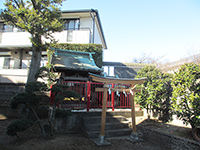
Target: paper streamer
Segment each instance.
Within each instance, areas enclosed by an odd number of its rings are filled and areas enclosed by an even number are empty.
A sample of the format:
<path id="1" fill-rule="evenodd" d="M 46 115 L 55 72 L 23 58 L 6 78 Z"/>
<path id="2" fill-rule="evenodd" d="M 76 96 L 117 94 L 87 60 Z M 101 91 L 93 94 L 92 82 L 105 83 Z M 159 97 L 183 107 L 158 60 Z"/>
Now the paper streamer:
<path id="1" fill-rule="evenodd" d="M 110 96 L 111 92 L 110 87 L 108 90 Z"/>
<path id="2" fill-rule="evenodd" d="M 134 94 L 132 90 L 130 88 L 130 93 L 133 95 Z"/>
<path id="3" fill-rule="evenodd" d="M 118 89 L 116 93 L 119 98 L 120 96 Z"/>

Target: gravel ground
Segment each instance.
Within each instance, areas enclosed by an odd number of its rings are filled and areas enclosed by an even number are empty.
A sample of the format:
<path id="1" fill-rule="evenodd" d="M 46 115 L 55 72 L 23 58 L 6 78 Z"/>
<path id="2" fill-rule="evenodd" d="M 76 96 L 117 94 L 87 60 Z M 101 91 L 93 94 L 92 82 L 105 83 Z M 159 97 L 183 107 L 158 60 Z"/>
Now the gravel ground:
<path id="1" fill-rule="evenodd" d="M 9 124 L 16 119 L 7 119 L 0 115 L 0 150 L 67 150 L 97 150 L 127 150 L 131 149 L 144 150 L 160 150 L 160 149 L 164 150 L 167 149 L 163 147 L 163 143 L 155 144 L 149 138 L 143 142 L 132 143 L 128 141 L 124 138 L 125 139 L 108 139 L 107 141 L 111 143 L 111 146 L 106 146 L 100 147 L 96 146 L 94 142 L 84 137 L 80 134 L 56 134 L 52 137 L 47 140 L 43 138 L 40 132 L 37 124 L 30 128 L 26 131 L 19 134 L 19 138 L 15 137 L 8 136 L 6 133 L 6 129 Z M 188 139 L 193 140 L 191 133 L 191 127 L 186 127 L 178 120 L 174 119 L 173 123 L 164 124 L 155 120 L 147 121 L 142 121 L 138 123 L 145 128 L 151 128 L 157 131 L 161 131 L 161 132 L 178 136 Z"/>
<path id="2" fill-rule="evenodd" d="M 8 124 L 14 120 L 9 119 L 5 120 L 0 120 L 0 150 L 67 150 L 97 150 L 128 150 L 132 149 L 143 150 L 161 150 L 159 149 L 165 150 L 162 146 L 162 142 L 160 145 L 156 145 L 148 141 L 133 143 L 130 142 L 125 139 L 114 139 L 106 140 L 112 144 L 113 145 L 109 146 L 97 147 L 94 142 L 84 137 L 80 134 L 55 134 L 55 136 L 50 138 L 47 140 L 43 139 L 36 125 L 32 127 L 27 131 L 19 134 L 19 138 L 13 137 L 8 136 L 6 133 L 6 129 Z"/>
<path id="3" fill-rule="evenodd" d="M 55 135 L 56 137 L 52 139 L 48 140 L 46 140 L 39 138 L 35 138 L 27 140 L 25 139 L 19 141 L 17 140 L 12 141 L 8 143 L 10 145 L 4 145 L 4 149 L 1 147 L 1 150 L 27 150 L 67 150 L 96 150 L 94 149 L 101 150 L 129 150 L 135 148 L 133 149 L 142 150 L 157 150 L 164 149 L 160 147 L 162 146 L 155 145 L 147 141 L 133 144 L 134 143 L 129 142 L 124 139 L 116 139 L 108 140 L 113 145 L 109 146 L 97 147 L 93 142 L 86 138 L 78 134 L 79 135 L 76 134 L 72 135 Z"/>

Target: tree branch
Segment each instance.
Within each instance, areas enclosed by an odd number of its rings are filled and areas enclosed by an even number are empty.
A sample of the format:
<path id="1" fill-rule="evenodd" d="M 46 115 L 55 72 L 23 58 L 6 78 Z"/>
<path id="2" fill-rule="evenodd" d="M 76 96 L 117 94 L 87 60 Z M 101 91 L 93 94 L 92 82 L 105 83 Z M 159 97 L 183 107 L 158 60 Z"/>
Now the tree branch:
<path id="1" fill-rule="evenodd" d="M 20 7 L 19 3 L 15 0 L 14 1 L 18 7 L 19 9 Z"/>
<path id="2" fill-rule="evenodd" d="M 30 106 L 27 108 L 31 109 L 34 114 L 36 118 L 42 133 L 45 139 L 47 138 L 46 133 L 43 126 L 41 121 L 34 109 Z"/>
<path id="3" fill-rule="evenodd" d="M 21 3 L 24 8 L 25 6 L 23 0 L 21 0 Z"/>
<path id="4" fill-rule="evenodd" d="M 31 0 L 33 6 L 35 10 L 37 9 L 35 0 Z"/>

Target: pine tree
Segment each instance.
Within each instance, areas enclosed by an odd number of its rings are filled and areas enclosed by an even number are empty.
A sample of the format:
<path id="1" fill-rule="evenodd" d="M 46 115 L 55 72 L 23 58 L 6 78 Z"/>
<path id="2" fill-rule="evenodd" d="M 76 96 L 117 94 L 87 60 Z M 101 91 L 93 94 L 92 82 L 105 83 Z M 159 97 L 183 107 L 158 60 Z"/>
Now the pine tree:
<path id="1" fill-rule="evenodd" d="M 48 43 L 55 42 L 54 37 L 53 39 L 52 33 L 62 31 L 63 27 L 63 22 L 61 19 L 61 11 L 59 7 L 61 6 L 63 0 L 5 0 L 5 4 L 4 2 L 5 7 L 4 11 L 2 13 L 3 18 L 7 24 L 17 27 L 30 33 L 31 34 L 31 38 L 30 38 L 32 45 L 32 56 L 30 68 L 27 83 L 31 81 L 35 81 L 35 74 L 38 69 L 39 69 L 40 65 L 41 58 L 42 52 L 46 50 L 49 44 Z M 42 37 L 46 38 L 48 42 L 44 42 L 42 41 Z"/>

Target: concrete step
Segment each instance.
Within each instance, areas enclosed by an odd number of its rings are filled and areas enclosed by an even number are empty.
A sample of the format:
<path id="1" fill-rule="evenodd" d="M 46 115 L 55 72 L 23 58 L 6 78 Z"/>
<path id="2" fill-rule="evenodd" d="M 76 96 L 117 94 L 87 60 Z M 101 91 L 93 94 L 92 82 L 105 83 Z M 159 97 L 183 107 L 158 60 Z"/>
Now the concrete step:
<path id="1" fill-rule="evenodd" d="M 85 125 L 88 124 L 100 124 L 101 122 L 101 116 L 93 116 L 91 117 L 85 117 L 83 118 L 83 122 Z M 106 123 L 110 123 L 119 122 L 125 121 L 127 119 L 123 116 L 107 116 L 106 119 Z"/>
<path id="2" fill-rule="evenodd" d="M 132 130 L 131 128 L 122 128 L 124 129 L 110 130 L 105 130 L 105 137 L 107 138 L 120 137 L 125 136 L 129 136 L 131 134 Z M 91 132 L 85 132 L 87 133 L 87 137 L 91 139 L 95 139 L 99 137 L 100 133 L 100 131 L 93 131 Z"/>
<path id="3" fill-rule="evenodd" d="M 128 121 L 120 121 L 122 122 L 107 123 L 105 125 L 105 130 L 122 129 L 125 128 L 129 128 L 130 126 L 130 122 Z M 100 131 L 101 127 L 101 126 L 100 122 L 99 124 L 84 124 L 84 127 L 86 131 Z"/>
<path id="4" fill-rule="evenodd" d="M 123 109 L 125 110 L 121 109 L 119 112 L 117 108 L 116 107 L 115 111 L 109 111 L 109 107 L 108 109 L 107 107 L 106 116 L 123 116 L 127 118 L 130 118 L 131 116 L 131 109 Z M 102 109 L 94 109 L 95 111 L 93 112 L 91 108 L 89 113 L 87 113 L 87 117 L 92 117 L 101 116 L 102 112 Z M 144 115 L 144 112 L 141 110 L 139 110 L 135 112 L 136 117 L 139 117 Z M 97 110 L 99 111 L 96 111 Z"/>
<path id="5" fill-rule="evenodd" d="M 130 127 L 130 121 L 128 120 L 123 116 L 107 116 L 106 119 L 105 130 L 105 134 L 106 138 L 121 137 L 126 136 L 130 136 L 131 132 L 132 129 Z M 93 116 L 89 117 L 85 117 L 83 118 L 83 122 L 84 132 L 87 137 L 91 139 L 94 139 L 99 137 L 101 128 L 101 117 L 99 116 Z"/>

